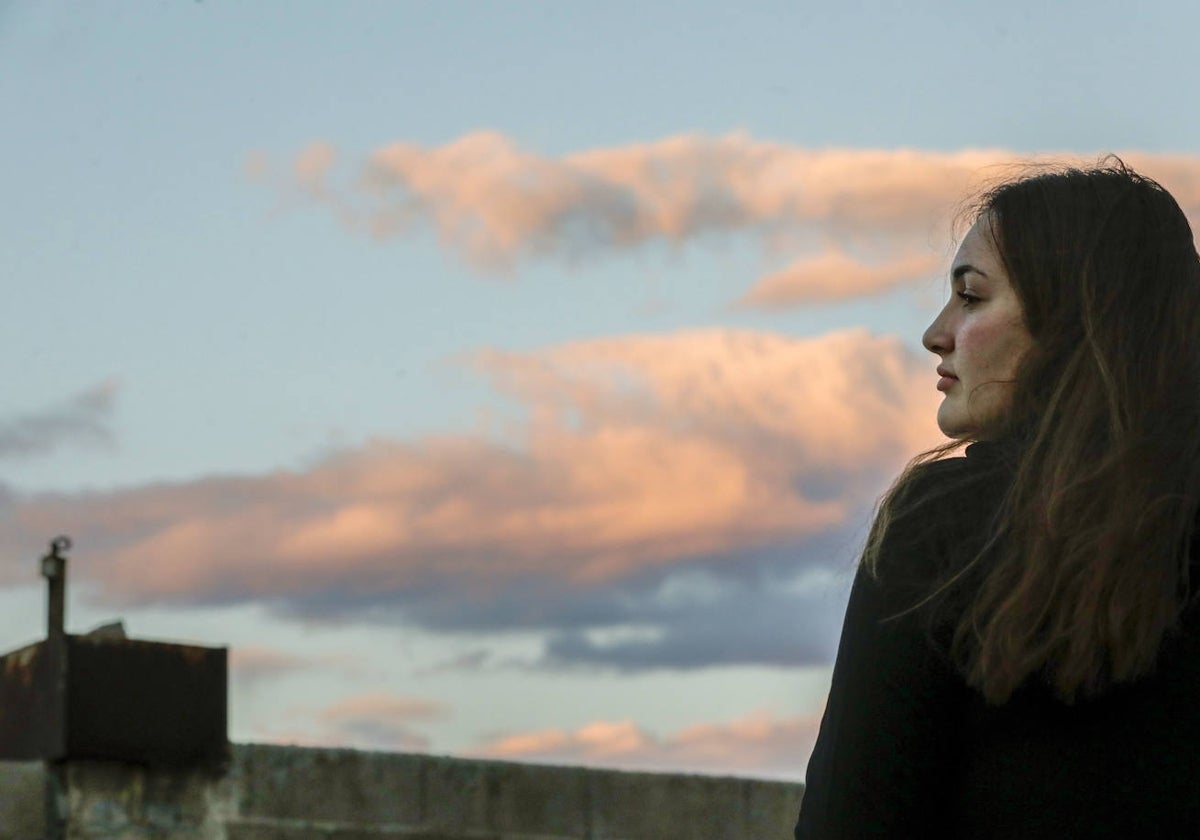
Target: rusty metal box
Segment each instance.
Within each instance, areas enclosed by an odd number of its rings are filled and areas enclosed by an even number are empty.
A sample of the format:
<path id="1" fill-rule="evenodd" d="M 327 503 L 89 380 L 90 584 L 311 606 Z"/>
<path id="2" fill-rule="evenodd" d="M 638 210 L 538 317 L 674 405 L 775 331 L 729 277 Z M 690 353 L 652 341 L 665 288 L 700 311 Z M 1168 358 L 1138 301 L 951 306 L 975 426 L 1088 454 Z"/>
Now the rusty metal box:
<path id="1" fill-rule="evenodd" d="M 55 760 L 78 759 L 113 760 L 165 765 L 219 764 L 227 758 L 227 649 L 173 644 L 130 639 L 66 635 L 37 643 L 0 657 L 0 760 Z"/>

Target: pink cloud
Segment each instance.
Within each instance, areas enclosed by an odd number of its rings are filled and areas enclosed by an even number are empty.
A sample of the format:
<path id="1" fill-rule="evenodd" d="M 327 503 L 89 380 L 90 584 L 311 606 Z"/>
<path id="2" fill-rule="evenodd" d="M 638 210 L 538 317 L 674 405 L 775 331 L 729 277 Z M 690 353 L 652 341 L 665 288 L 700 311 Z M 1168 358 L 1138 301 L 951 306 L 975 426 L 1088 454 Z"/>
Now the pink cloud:
<path id="1" fill-rule="evenodd" d="M 295 177 L 305 186 L 318 187 L 322 184 L 335 162 L 336 154 L 334 147 L 326 142 L 313 142 L 297 155 L 294 166 Z"/>
<path id="2" fill-rule="evenodd" d="M 763 711 L 726 723 L 707 723 L 690 726 L 662 736 L 654 735 L 631 721 L 595 721 L 573 730 L 549 729 L 501 736 L 469 752 L 476 757 L 633 770 L 734 774 L 794 780 L 801 780 L 819 730 L 820 716 L 781 718 Z"/>
<path id="3" fill-rule="evenodd" d="M 449 711 L 445 705 L 426 700 L 399 696 L 380 691 L 350 697 L 331 705 L 318 714 L 316 720 L 321 739 L 329 743 L 362 749 L 409 752 L 427 751 L 430 746 L 429 738 L 413 729 L 414 723 L 445 717 Z"/>
<path id="4" fill-rule="evenodd" d="M 1058 153 L 1023 155 L 998 149 L 939 152 L 912 150 L 811 149 L 734 133 L 722 136 L 680 135 L 645 143 L 595 149 L 554 157 L 523 149 L 502 133 L 480 130 L 434 148 L 399 141 L 376 149 L 362 166 L 358 183 L 340 188 L 337 214 L 376 238 L 406 233 L 418 225 L 432 225 L 443 243 L 483 271 L 504 271 L 526 258 L 548 256 L 570 260 L 635 247 L 651 241 L 678 243 L 713 232 L 748 231 L 770 243 L 778 236 L 842 248 L 860 246 L 893 254 L 922 250 L 934 226 L 946 223 L 958 202 L 977 187 L 1012 172 L 1014 160 L 1064 160 L 1094 163 L 1095 157 Z M 1127 153 L 1129 162 L 1163 181 L 1193 215 L 1200 210 L 1200 157 Z M 334 150 L 324 145 L 303 150 L 294 164 L 302 181 L 316 169 L 323 177 Z"/>
<path id="5" fill-rule="evenodd" d="M 238 647 L 230 651 L 229 662 L 231 669 L 249 677 L 285 674 L 306 669 L 312 663 L 309 658 L 266 647 L 249 645 Z"/>
<path id="6" fill-rule="evenodd" d="M 695 432 L 707 441 L 719 441 L 754 463 L 757 475 L 774 459 L 848 471 L 873 463 L 887 462 L 931 440 L 932 418 L 937 396 L 928 386 L 928 363 L 911 357 L 896 338 L 876 336 L 863 329 L 838 330 L 816 338 L 795 338 L 760 332 L 714 329 L 679 333 L 591 340 L 528 353 L 485 351 L 475 361 L 504 388 L 537 408 L 537 419 L 554 431 L 573 421 L 581 428 L 664 426 L 674 433 Z"/>
<path id="7" fill-rule="evenodd" d="M 739 308 L 777 308 L 812 302 L 827 302 L 880 294 L 909 283 L 936 275 L 943 261 L 933 254 L 902 256 L 884 263 L 870 264 L 859 261 L 839 250 L 832 250 L 818 256 L 799 259 L 780 271 L 768 275 L 761 279 L 734 304 Z"/>
<path id="8" fill-rule="evenodd" d="M 388 692 L 376 691 L 345 698 L 324 709 L 319 716 L 319 720 L 337 725 L 343 725 L 366 721 L 407 721 L 437 719 L 445 716 L 448 712 L 444 704 L 422 699 L 400 696 Z"/>
<path id="9" fill-rule="evenodd" d="M 430 739 L 413 728 L 415 724 L 445 717 L 451 712 L 445 704 L 418 698 L 406 697 L 383 691 L 377 691 L 344 698 L 322 709 L 292 708 L 281 715 L 282 726 L 268 725 L 255 732 L 255 739 L 271 743 L 284 743 L 316 747 L 342 747 L 368 750 L 406 752 L 423 752 L 430 748 Z"/>
<path id="10" fill-rule="evenodd" d="M 377 149 L 364 166 L 360 189 L 354 191 L 361 225 L 377 237 L 397 235 L 420 223 L 433 223 L 442 241 L 482 270 L 505 270 L 524 256 L 554 256 L 570 259 L 658 240 L 678 243 L 712 231 L 754 230 L 763 236 L 789 228 L 855 238 L 869 230 L 873 236 L 926 236 L 930 216 L 945 213 L 981 168 L 1012 156 L 995 150 L 948 153 L 902 151 L 814 150 L 754 139 L 741 133 L 717 137 L 681 135 L 649 143 L 585 151 L 554 159 L 521 149 L 501 133 L 478 131 L 434 149 L 400 142 Z"/>
<path id="11" fill-rule="evenodd" d="M 48 496 L 21 501 L 0 520 L 0 541 L 10 557 L 64 529 L 72 534 L 82 558 L 77 570 L 110 602 L 190 602 L 297 599 L 330 592 L 375 596 L 449 585 L 482 599 L 489 588 L 529 576 L 578 584 L 608 582 L 650 569 L 663 569 L 698 556 L 729 555 L 819 534 L 843 524 L 849 511 L 878 491 L 881 477 L 938 437 L 933 421 L 936 399 L 930 365 L 913 359 L 897 340 L 854 329 L 808 339 L 728 329 L 583 341 L 526 353 L 484 351 L 466 361 L 529 406 L 529 423 L 507 442 L 470 435 L 435 437 L 409 443 L 379 440 L 328 458 L 307 470 L 243 477 L 216 477 L 100 493 Z M 821 476 L 827 491 L 808 498 L 796 483 L 809 474 Z"/>
<path id="12" fill-rule="evenodd" d="M 258 645 L 240 645 L 229 650 L 229 662 L 233 683 L 250 687 L 266 680 L 312 671 L 335 671 L 343 674 L 356 673 L 359 669 L 355 656 L 300 655 L 277 649 Z"/>

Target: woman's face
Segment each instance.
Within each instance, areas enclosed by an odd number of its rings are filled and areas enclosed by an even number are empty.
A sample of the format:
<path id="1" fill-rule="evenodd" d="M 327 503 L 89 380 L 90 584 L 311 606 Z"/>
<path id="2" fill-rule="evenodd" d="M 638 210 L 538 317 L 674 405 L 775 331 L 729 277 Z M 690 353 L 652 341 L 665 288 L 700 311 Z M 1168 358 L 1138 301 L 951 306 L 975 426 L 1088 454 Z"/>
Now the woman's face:
<path id="1" fill-rule="evenodd" d="M 945 395 L 937 414 L 938 427 L 951 438 L 985 438 L 1009 407 L 1013 381 L 1019 363 L 1033 342 L 1025 326 L 1021 307 L 990 233 L 988 218 L 984 216 L 974 224 L 961 243 L 951 269 L 952 285 L 950 299 L 923 335 L 923 346 L 940 357 L 938 389 Z"/>

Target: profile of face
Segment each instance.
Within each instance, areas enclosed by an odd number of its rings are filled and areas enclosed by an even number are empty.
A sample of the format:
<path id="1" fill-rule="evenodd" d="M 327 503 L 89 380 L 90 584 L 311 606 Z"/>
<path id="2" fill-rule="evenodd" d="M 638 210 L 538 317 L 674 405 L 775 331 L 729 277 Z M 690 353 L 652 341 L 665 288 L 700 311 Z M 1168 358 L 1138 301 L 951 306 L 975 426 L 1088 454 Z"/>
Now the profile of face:
<path id="1" fill-rule="evenodd" d="M 1033 342 L 1024 323 L 1021 304 L 1006 272 L 990 230 L 989 219 L 986 215 L 977 220 L 962 241 L 952 265 L 950 299 L 922 336 L 924 347 L 940 357 L 938 389 L 945 394 L 936 416 L 940 430 L 951 438 L 986 439 L 1010 406 L 1013 381 L 1019 364 Z"/>

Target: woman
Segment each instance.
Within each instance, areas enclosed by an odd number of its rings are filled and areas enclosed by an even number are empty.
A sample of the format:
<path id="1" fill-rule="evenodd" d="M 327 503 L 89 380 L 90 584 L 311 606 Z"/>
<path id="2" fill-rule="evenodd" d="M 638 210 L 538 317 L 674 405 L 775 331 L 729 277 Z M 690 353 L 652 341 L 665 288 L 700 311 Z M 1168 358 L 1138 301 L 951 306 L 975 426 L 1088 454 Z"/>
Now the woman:
<path id="1" fill-rule="evenodd" d="M 939 357 L 939 427 L 952 441 L 915 459 L 881 501 L 850 597 L 828 701 L 809 769 L 795 838 L 930 837 L 993 838 L 1200 837 L 1200 609 L 1192 609 L 1193 535 L 1200 499 L 1200 263 L 1187 219 L 1163 187 L 1112 159 L 1096 169 L 1042 169 L 984 194 L 952 267 L 952 297 L 924 335 L 924 346 Z M 965 457 L 944 457 L 967 442 Z"/>

